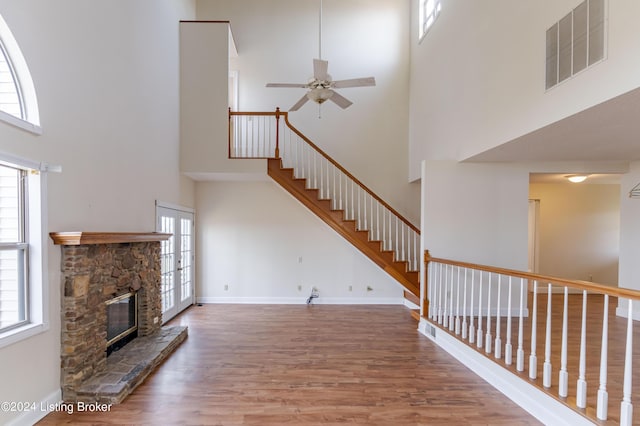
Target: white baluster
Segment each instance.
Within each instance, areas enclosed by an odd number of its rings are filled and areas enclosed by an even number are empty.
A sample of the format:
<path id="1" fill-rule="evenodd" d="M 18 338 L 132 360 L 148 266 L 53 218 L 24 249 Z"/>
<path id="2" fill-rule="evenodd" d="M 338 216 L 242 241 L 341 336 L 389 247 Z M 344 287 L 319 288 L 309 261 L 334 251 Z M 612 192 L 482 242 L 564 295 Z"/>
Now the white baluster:
<path id="1" fill-rule="evenodd" d="M 608 402 L 607 379 L 608 353 L 608 320 L 609 294 L 604 295 L 603 315 L 601 345 L 600 365 L 599 388 L 597 394 L 597 418 L 601 420 L 606 420 L 608 416 Z"/>
<path id="2" fill-rule="evenodd" d="M 516 358 L 516 369 L 521 372 L 524 371 L 524 358 L 525 354 L 523 345 L 524 333 L 524 297 L 526 289 L 525 286 L 525 279 L 521 277 L 520 294 L 519 319 L 518 342 L 518 346 Z"/>
<path id="3" fill-rule="evenodd" d="M 434 321 L 434 313 L 436 312 L 435 307 L 436 309 L 435 303 L 437 295 L 436 270 L 432 261 L 427 264 L 427 270 L 429 275 L 428 284 L 428 297 L 429 305 L 428 318 Z"/>
<path id="4" fill-rule="evenodd" d="M 491 296 L 492 278 L 492 274 L 490 271 L 488 275 L 487 306 L 486 332 L 485 339 L 485 350 L 488 355 L 492 352 L 491 319 Z"/>
<path id="5" fill-rule="evenodd" d="M 462 313 L 463 317 L 462 324 L 462 339 L 465 340 L 467 339 L 467 335 L 468 327 L 466 311 L 467 311 L 467 270 L 465 267 L 464 272 L 464 287 L 463 285 L 464 290 L 463 305 Z"/>
<path id="6" fill-rule="evenodd" d="M 506 334 L 505 355 L 505 365 L 512 365 L 512 343 L 511 339 L 512 331 L 512 312 L 511 314 L 512 306 L 512 278 L 513 277 L 509 276 L 508 285 L 508 296 L 507 319 L 507 330 Z"/>
<path id="7" fill-rule="evenodd" d="M 529 359 L 529 378 L 533 380 L 537 379 L 537 357 L 536 353 L 537 339 L 537 281 L 533 280 L 533 302 L 531 320 L 531 353 Z"/>
<path id="8" fill-rule="evenodd" d="M 460 310 L 460 268 L 458 265 L 457 270 L 457 276 L 456 299 L 456 306 L 455 327 L 455 334 L 458 335 L 461 333 Z"/>
<path id="9" fill-rule="evenodd" d="M 450 300 L 449 321 L 449 329 L 450 331 L 454 331 L 455 322 L 454 315 L 454 310 L 453 306 L 454 300 L 453 296 L 454 284 L 454 278 L 453 265 L 451 266 L 450 281 Z"/>
<path id="10" fill-rule="evenodd" d="M 627 325 L 626 344 L 624 369 L 623 392 L 623 399 L 621 403 L 620 420 L 620 426 L 631 426 L 633 422 L 633 406 L 631 401 L 632 391 L 632 374 L 633 352 L 633 315 L 632 300 L 628 298 L 628 312 Z"/>
<path id="11" fill-rule="evenodd" d="M 438 264 L 439 277 L 438 280 L 438 322 L 439 324 L 443 324 L 443 316 L 444 318 L 443 309 L 443 292 L 445 291 L 443 288 L 442 264 Z"/>
<path id="12" fill-rule="evenodd" d="M 469 319 L 470 317 L 469 336 L 469 341 L 471 344 L 475 343 L 475 336 L 474 313 L 474 289 L 475 285 L 474 280 L 474 274 L 475 270 L 473 268 L 471 271 L 471 293 L 470 300 L 471 298 L 470 307 L 470 312 Z"/>
<path id="13" fill-rule="evenodd" d="M 444 271 L 444 286 L 445 290 L 444 301 L 443 313 L 444 317 L 443 322 L 443 327 L 448 329 L 449 321 L 449 309 L 448 311 L 449 304 L 449 300 L 451 297 L 451 292 L 449 286 L 449 280 L 448 276 L 449 266 L 445 264 L 443 265 Z"/>
<path id="14" fill-rule="evenodd" d="M 446 309 L 447 305 L 446 296 L 446 288 L 447 283 L 446 276 L 447 268 L 442 264 L 440 264 L 440 281 L 441 285 L 440 298 L 440 315 L 439 324 L 446 328 L 447 324 L 447 313 Z M 444 278 L 443 275 L 443 266 L 444 268 Z M 442 301 L 444 292 L 444 301 Z"/>
<path id="15" fill-rule="evenodd" d="M 502 275 L 498 274 L 498 285 L 497 304 L 496 333 L 496 338 L 494 344 L 494 356 L 498 359 L 500 359 L 502 354 L 501 352 L 502 348 L 501 335 L 501 286 L 502 288 L 501 281 Z"/>
<path id="16" fill-rule="evenodd" d="M 355 195 L 357 200 L 357 209 L 356 228 L 357 230 L 361 230 L 364 229 L 360 226 L 362 221 L 361 216 L 361 195 L 360 197 L 361 188 L 358 186 L 355 191 Z M 353 184 L 355 185 L 355 181 Z"/>
<path id="17" fill-rule="evenodd" d="M 380 232 L 379 211 L 379 203 L 376 199 L 375 204 L 375 209 L 374 213 L 375 221 L 375 235 L 374 240 L 379 241 L 380 239 Z"/>
<path id="18" fill-rule="evenodd" d="M 476 343 L 478 348 L 483 348 L 483 341 L 482 316 L 481 308 L 482 300 L 482 284 L 483 272 L 479 271 L 480 278 L 479 279 L 479 289 L 478 312 L 478 326 Z"/>
<path id="19" fill-rule="evenodd" d="M 577 381 L 576 406 L 580 408 L 586 408 L 586 395 L 587 391 L 586 374 L 586 331 L 587 297 L 587 291 L 583 289 L 582 319 L 581 330 L 580 357 L 579 360 L 579 377 Z"/>
<path id="20" fill-rule="evenodd" d="M 564 290 L 563 321 L 562 326 L 561 362 L 561 366 L 559 374 L 559 396 L 563 397 L 567 397 L 568 387 L 567 355 L 568 345 L 568 287 L 565 285 Z"/>
<path id="21" fill-rule="evenodd" d="M 401 259 L 402 261 L 406 261 L 407 260 L 406 256 L 405 247 L 405 234 L 404 230 L 405 228 L 405 224 L 403 223 L 400 224 L 401 238 L 401 244 L 402 250 Z"/>
<path id="22" fill-rule="evenodd" d="M 548 285 L 547 310 L 546 323 L 545 346 L 545 360 L 543 366 L 543 386 L 547 388 L 551 387 L 551 379 L 552 367 L 550 358 L 551 356 L 551 319 L 552 297 L 552 286 L 550 282 Z"/>

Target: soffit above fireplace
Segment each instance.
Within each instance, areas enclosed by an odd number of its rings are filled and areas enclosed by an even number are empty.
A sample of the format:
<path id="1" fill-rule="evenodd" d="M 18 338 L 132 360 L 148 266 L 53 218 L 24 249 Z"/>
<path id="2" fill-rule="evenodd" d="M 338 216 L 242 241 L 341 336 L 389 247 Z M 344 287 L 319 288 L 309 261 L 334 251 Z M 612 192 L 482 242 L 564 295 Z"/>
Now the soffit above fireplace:
<path id="1" fill-rule="evenodd" d="M 169 239 L 172 234 L 151 232 L 142 233 L 138 232 L 51 232 L 50 235 L 55 245 L 75 245 L 98 244 L 112 244 L 121 243 L 144 242 L 164 241 Z"/>

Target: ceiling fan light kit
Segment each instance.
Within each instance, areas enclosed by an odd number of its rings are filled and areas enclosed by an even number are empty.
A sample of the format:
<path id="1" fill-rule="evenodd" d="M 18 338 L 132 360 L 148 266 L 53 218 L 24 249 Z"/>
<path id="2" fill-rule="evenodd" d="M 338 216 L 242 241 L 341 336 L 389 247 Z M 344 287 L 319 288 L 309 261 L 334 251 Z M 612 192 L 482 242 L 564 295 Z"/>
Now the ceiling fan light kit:
<path id="1" fill-rule="evenodd" d="M 321 59 L 322 45 L 322 0 L 320 0 L 319 27 L 319 58 L 313 60 L 313 76 L 306 83 L 268 83 L 265 87 L 288 88 L 303 88 L 308 90 L 306 94 L 295 103 L 288 111 L 296 111 L 309 100 L 321 105 L 329 99 L 343 109 L 352 105 L 352 102 L 343 96 L 337 93 L 334 89 L 356 87 L 375 86 L 375 77 L 370 77 L 333 81 L 331 75 L 327 74 L 328 66 L 328 61 Z"/>

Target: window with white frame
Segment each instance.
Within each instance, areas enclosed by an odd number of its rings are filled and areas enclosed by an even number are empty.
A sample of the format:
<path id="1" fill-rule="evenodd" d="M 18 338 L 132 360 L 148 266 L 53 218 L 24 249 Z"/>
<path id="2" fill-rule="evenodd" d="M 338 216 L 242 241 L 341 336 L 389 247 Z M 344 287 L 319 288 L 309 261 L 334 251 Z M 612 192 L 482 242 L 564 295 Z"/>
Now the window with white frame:
<path id="1" fill-rule="evenodd" d="M 8 345 L 48 329 L 47 312 L 46 253 L 45 190 L 48 165 L 23 159 L 0 153 L 0 347 Z"/>
<path id="2" fill-rule="evenodd" d="M 28 255 L 28 245 L 26 241 L 26 231 L 25 227 L 27 214 L 25 199 L 25 183 L 26 171 L 13 167 L 0 165 L 0 332 L 26 324 L 29 320 L 28 279 L 27 273 Z"/>
<path id="3" fill-rule="evenodd" d="M 441 10 L 441 0 L 419 0 L 419 40 L 423 40 L 422 39 L 438 17 Z"/>
<path id="4" fill-rule="evenodd" d="M 41 134 L 39 114 L 35 90 L 29 69 L 18 45 L 6 23 L 0 14 L 0 121 L 13 125 L 37 134 Z"/>
<path id="5" fill-rule="evenodd" d="M 21 97 L 19 93 L 19 87 L 16 80 L 15 73 L 10 62 L 9 61 L 6 49 L 0 39 L 0 110 L 20 119 L 24 119 L 23 108 L 21 102 Z"/>

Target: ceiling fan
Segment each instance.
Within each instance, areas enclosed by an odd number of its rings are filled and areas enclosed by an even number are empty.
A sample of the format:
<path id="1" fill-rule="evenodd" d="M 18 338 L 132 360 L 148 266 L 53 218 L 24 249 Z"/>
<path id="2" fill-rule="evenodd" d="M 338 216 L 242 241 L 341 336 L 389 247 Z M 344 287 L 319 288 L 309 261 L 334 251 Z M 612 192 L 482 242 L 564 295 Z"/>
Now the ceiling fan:
<path id="1" fill-rule="evenodd" d="M 313 76 L 305 83 L 268 83 L 265 87 L 294 88 L 301 88 L 308 89 L 307 93 L 300 98 L 288 111 L 295 111 L 305 104 L 308 100 L 312 100 L 320 105 L 329 99 L 344 109 L 352 105 L 352 102 L 335 91 L 335 89 L 354 87 L 375 86 L 375 77 L 370 77 L 333 81 L 331 75 L 328 74 L 328 61 L 322 59 L 322 0 L 320 0 L 319 25 L 319 52 L 318 59 L 313 59 Z"/>

